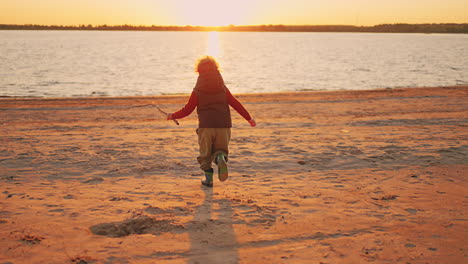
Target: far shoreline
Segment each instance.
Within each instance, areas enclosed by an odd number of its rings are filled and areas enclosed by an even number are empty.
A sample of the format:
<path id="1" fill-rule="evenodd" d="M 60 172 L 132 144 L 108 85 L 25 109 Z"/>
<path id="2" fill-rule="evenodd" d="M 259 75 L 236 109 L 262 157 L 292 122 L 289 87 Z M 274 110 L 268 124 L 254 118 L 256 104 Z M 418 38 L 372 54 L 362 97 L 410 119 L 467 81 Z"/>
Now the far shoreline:
<path id="1" fill-rule="evenodd" d="M 201 32 L 217 31 L 222 32 L 315 32 L 352 33 L 425 33 L 429 34 L 434 33 L 443 33 L 450 34 L 457 33 L 468 34 L 468 23 L 427 23 L 417 24 L 395 23 L 393 24 L 382 24 L 370 26 L 342 25 L 285 25 L 281 24 L 257 25 L 238 25 L 216 26 L 202 26 L 186 25 L 182 26 L 168 25 L 153 25 L 149 26 L 145 25 L 94 25 L 90 24 L 70 25 L 47 25 L 25 24 L 0 24 L 0 30 L 50 30 L 95 31 L 162 31 Z"/>

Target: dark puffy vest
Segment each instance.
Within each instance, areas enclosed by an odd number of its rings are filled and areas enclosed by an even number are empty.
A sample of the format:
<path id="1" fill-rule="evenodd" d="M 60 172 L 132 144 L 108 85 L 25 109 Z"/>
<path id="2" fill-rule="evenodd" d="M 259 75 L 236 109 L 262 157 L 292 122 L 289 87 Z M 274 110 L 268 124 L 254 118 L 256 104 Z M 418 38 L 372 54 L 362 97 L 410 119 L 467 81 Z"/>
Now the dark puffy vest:
<path id="1" fill-rule="evenodd" d="M 226 87 L 220 73 L 216 71 L 199 75 L 196 86 L 195 86 L 194 90 L 197 96 L 198 100 L 197 110 L 199 122 L 199 128 L 228 128 L 232 127 L 232 123 L 231 119 L 230 110 L 226 95 Z"/>

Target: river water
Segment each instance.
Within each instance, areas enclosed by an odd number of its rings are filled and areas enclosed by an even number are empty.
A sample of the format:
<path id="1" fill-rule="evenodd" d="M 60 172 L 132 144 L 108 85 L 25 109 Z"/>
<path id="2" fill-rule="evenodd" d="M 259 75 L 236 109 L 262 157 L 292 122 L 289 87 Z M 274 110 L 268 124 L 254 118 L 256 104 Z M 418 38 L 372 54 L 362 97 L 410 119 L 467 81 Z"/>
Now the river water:
<path id="1" fill-rule="evenodd" d="M 203 32 L 148 32 L 126 31 L 0 31 L 0 96 L 57 97 L 122 96 L 176 94 L 190 93 L 196 81 L 195 62 L 201 55 L 210 54 L 218 59 L 226 84 L 233 93 L 252 93 L 319 90 L 358 90 L 405 87 L 468 85 L 468 34 L 412 34 L 356 33 Z"/>

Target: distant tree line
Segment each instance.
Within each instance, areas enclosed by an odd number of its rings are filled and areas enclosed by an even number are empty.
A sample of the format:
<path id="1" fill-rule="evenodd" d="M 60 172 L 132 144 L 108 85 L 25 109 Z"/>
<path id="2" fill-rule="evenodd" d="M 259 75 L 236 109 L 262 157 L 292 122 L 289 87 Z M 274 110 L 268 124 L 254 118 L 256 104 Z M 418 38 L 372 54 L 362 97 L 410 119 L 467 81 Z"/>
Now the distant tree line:
<path id="1" fill-rule="evenodd" d="M 383 24 L 372 26 L 331 25 L 262 25 L 240 26 L 233 25 L 218 27 L 190 26 L 164 26 L 154 25 L 150 26 L 120 25 L 72 25 L 68 26 L 62 25 L 38 25 L 28 24 L 22 25 L 0 24 L 0 30 L 104 30 L 127 31 L 213 31 L 248 32 L 371 32 L 394 33 L 468 33 L 468 23 L 458 24 L 453 23 L 435 24 L 406 24 L 400 23 L 398 24 Z"/>

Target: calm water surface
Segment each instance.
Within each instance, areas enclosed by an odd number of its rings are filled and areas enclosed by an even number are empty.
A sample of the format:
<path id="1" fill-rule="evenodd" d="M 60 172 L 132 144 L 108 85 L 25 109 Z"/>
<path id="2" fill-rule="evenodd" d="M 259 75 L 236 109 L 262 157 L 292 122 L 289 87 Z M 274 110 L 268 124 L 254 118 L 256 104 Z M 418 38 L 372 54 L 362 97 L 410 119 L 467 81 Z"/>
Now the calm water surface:
<path id="1" fill-rule="evenodd" d="M 194 32 L 127 32 L 89 31 L 0 31 L 0 96 L 23 96 L 58 97 L 152 95 L 190 93 L 195 83 L 197 76 L 193 70 L 196 59 L 205 54 L 216 56 L 220 62 L 226 83 L 233 93 L 247 93 L 316 90 L 356 90 L 384 88 L 458 85 L 468 85 L 468 35 L 448 34 L 390 34 L 368 33 L 324 33 Z"/>

